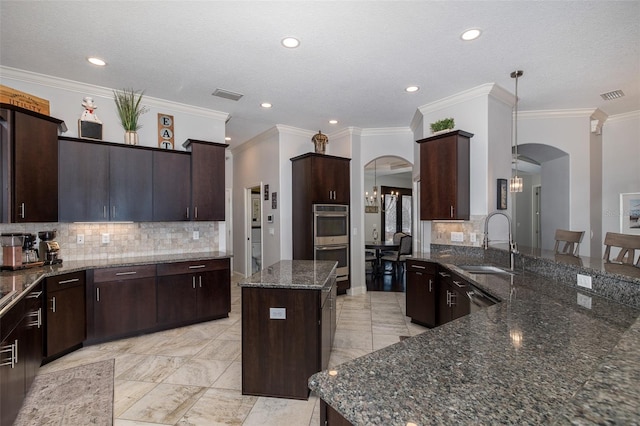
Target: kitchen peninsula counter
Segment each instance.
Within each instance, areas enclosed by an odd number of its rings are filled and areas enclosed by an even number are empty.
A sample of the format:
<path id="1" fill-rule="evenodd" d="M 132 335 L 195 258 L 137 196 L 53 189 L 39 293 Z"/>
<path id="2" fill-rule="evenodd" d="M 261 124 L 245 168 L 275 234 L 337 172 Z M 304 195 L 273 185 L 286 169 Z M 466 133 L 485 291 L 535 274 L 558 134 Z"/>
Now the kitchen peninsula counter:
<path id="1" fill-rule="evenodd" d="M 454 265 L 485 263 L 480 258 L 448 253 L 415 254 L 419 259 L 438 262 L 473 282 L 477 287 L 500 299 L 499 303 L 385 348 L 337 366 L 335 376 L 324 370 L 310 378 L 309 387 L 340 416 L 355 425 L 464 424 L 637 424 L 640 419 L 638 383 L 640 375 L 640 329 L 639 310 L 576 288 L 572 282 L 561 282 L 522 270 L 515 275 L 468 274 Z"/>
<path id="2" fill-rule="evenodd" d="M 335 299 L 337 290 L 336 279 L 337 261 L 283 260 L 260 271 L 238 284 L 242 287 L 242 393 L 246 395 L 266 396 L 299 399 L 307 399 L 309 394 L 307 380 L 313 374 L 327 367 L 335 329 L 336 319 Z"/>
<path id="3" fill-rule="evenodd" d="M 140 256 L 103 259 L 96 259 L 69 261 L 65 261 L 61 264 L 30 268 L 14 271 L 6 271 L 0 272 L 0 293 L 5 296 L 0 300 L 0 315 L 10 308 L 14 303 L 25 295 L 38 283 L 46 277 L 100 268 L 158 264 L 205 260 L 231 258 L 229 254 L 219 251 L 171 254 Z"/>

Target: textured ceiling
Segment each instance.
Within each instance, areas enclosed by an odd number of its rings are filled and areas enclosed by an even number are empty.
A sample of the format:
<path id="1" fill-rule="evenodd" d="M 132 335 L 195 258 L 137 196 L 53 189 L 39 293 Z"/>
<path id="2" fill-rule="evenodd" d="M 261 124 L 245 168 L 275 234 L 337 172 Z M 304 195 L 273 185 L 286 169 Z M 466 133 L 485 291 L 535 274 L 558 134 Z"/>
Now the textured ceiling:
<path id="1" fill-rule="evenodd" d="M 514 83 L 508 74 L 518 68 L 526 73 L 519 83 L 520 110 L 599 108 L 611 115 L 640 109 L 640 1 L 472 1 L 390 1 L 291 2 L 215 1 L 125 1 L 1 1 L 0 65 L 112 88 L 132 87 L 145 90 L 146 95 L 232 114 L 226 130 L 233 147 L 279 123 L 328 134 L 348 126 L 368 128 L 409 126 L 417 107 L 492 81 L 512 92 Z M 216 87 L 244 94 L 238 102 L 211 96 Z M 484 29 L 480 39 L 464 43 L 459 37 L 462 31 L 471 27 Z M 279 43 L 284 36 L 295 36 L 302 42 L 298 49 L 284 49 Z M 614 101 L 601 100 L 600 93 L 622 88 L 626 96 Z M 103 57 L 109 65 L 100 69 L 88 64 L 84 58 L 91 55 Z M 407 85 L 419 85 L 421 90 L 412 94 L 403 92 Z M 258 106 L 263 100 L 273 103 L 273 109 L 265 110 Z M 340 121 L 336 126 L 327 124 L 332 117 Z"/>

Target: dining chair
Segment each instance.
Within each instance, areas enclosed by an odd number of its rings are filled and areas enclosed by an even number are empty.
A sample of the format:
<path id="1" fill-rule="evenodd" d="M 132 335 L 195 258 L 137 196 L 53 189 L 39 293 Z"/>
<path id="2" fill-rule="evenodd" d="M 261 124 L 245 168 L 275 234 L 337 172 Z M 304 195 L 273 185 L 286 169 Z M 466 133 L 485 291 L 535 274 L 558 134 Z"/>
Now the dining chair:
<path id="1" fill-rule="evenodd" d="M 412 252 L 412 237 L 409 235 L 405 235 L 401 237 L 399 245 L 399 249 L 396 254 L 383 256 L 381 258 L 383 262 L 391 262 L 393 266 L 393 273 L 397 272 L 398 266 L 402 268 L 402 272 L 404 272 L 404 264 L 407 258 L 411 256 Z"/>
<path id="2" fill-rule="evenodd" d="M 367 250 L 365 252 L 365 262 L 370 264 L 371 269 L 371 273 L 375 272 L 376 262 L 377 258 L 376 257 L 375 252 L 374 252 Z"/>
<path id="3" fill-rule="evenodd" d="M 394 245 L 399 245 L 402 237 L 406 235 L 408 235 L 403 232 L 395 232 L 392 238 L 392 241 Z M 397 250 L 386 250 L 382 252 L 382 256 L 397 256 L 398 252 Z"/>
<path id="4" fill-rule="evenodd" d="M 640 267 L 640 255 L 636 261 L 635 256 L 636 250 L 640 250 L 640 235 L 623 234 L 610 232 L 607 232 L 605 238 L 604 243 L 606 247 L 603 259 L 608 263 L 618 263 L 637 266 Z M 617 256 L 612 260 L 610 259 L 612 249 L 619 249 Z"/>
<path id="5" fill-rule="evenodd" d="M 579 247 L 584 235 L 585 231 L 573 231 L 560 229 L 556 229 L 555 236 L 555 245 L 554 250 L 556 254 L 569 254 L 575 256 L 579 256 Z M 561 250 L 560 247 L 560 243 L 564 243 Z"/>

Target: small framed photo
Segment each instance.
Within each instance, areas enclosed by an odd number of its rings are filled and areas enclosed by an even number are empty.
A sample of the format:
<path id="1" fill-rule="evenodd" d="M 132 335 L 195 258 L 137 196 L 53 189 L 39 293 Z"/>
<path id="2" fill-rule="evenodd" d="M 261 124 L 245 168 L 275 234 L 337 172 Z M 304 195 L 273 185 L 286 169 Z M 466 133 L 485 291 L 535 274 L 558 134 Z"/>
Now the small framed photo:
<path id="1" fill-rule="evenodd" d="M 640 235 L 640 192 L 634 193 L 620 193 L 620 210 L 621 214 L 620 223 L 620 232 L 624 234 L 631 234 Z"/>
<path id="2" fill-rule="evenodd" d="M 272 195 L 272 209 L 277 209 L 277 192 L 274 192 L 270 195 Z"/>
<path id="3" fill-rule="evenodd" d="M 497 179 L 497 210 L 507 210 L 507 196 L 508 194 L 507 179 Z"/>
<path id="4" fill-rule="evenodd" d="M 264 200 L 267 201 L 269 200 L 269 186 L 270 185 L 266 184 L 264 186 L 263 192 L 264 190 Z"/>

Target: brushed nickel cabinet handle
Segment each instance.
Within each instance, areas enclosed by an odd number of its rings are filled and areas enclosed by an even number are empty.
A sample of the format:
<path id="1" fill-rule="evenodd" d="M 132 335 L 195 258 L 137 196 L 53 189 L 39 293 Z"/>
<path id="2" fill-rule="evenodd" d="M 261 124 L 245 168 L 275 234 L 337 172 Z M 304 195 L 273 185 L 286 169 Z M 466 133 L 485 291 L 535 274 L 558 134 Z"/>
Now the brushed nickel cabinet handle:
<path id="1" fill-rule="evenodd" d="M 77 282 L 80 280 L 77 278 L 74 279 L 62 280 L 58 282 L 59 285 L 72 283 Z"/>
<path id="2" fill-rule="evenodd" d="M 98 287 L 96 287 L 96 301 L 99 302 L 100 300 L 100 288 Z"/>
<path id="3" fill-rule="evenodd" d="M 203 265 L 197 265 L 189 266 L 189 269 L 198 269 L 203 268 L 207 265 L 201 264 Z"/>
<path id="4" fill-rule="evenodd" d="M 119 272 L 114 275 L 119 276 L 132 275 L 137 274 L 137 271 L 130 271 L 126 272 Z"/>
<path id="5" fill-rule="evenodd" d="M 196 287 L 195 280 L 195 276 L 193 276 L 192 279 L 192 286 L 194 290 Z"/>
<path id="6" fill-rule="evenodd" d="M 51 309 L 54 314 L 56 311 L 56 298 L 54 295 L 51 300 L 52 301 L 52 305 Z"/>
<path id="7" fill-rule="evenodd" d="M 202 276 L 199 276 L 199 287 L 202 288 Z"/>

